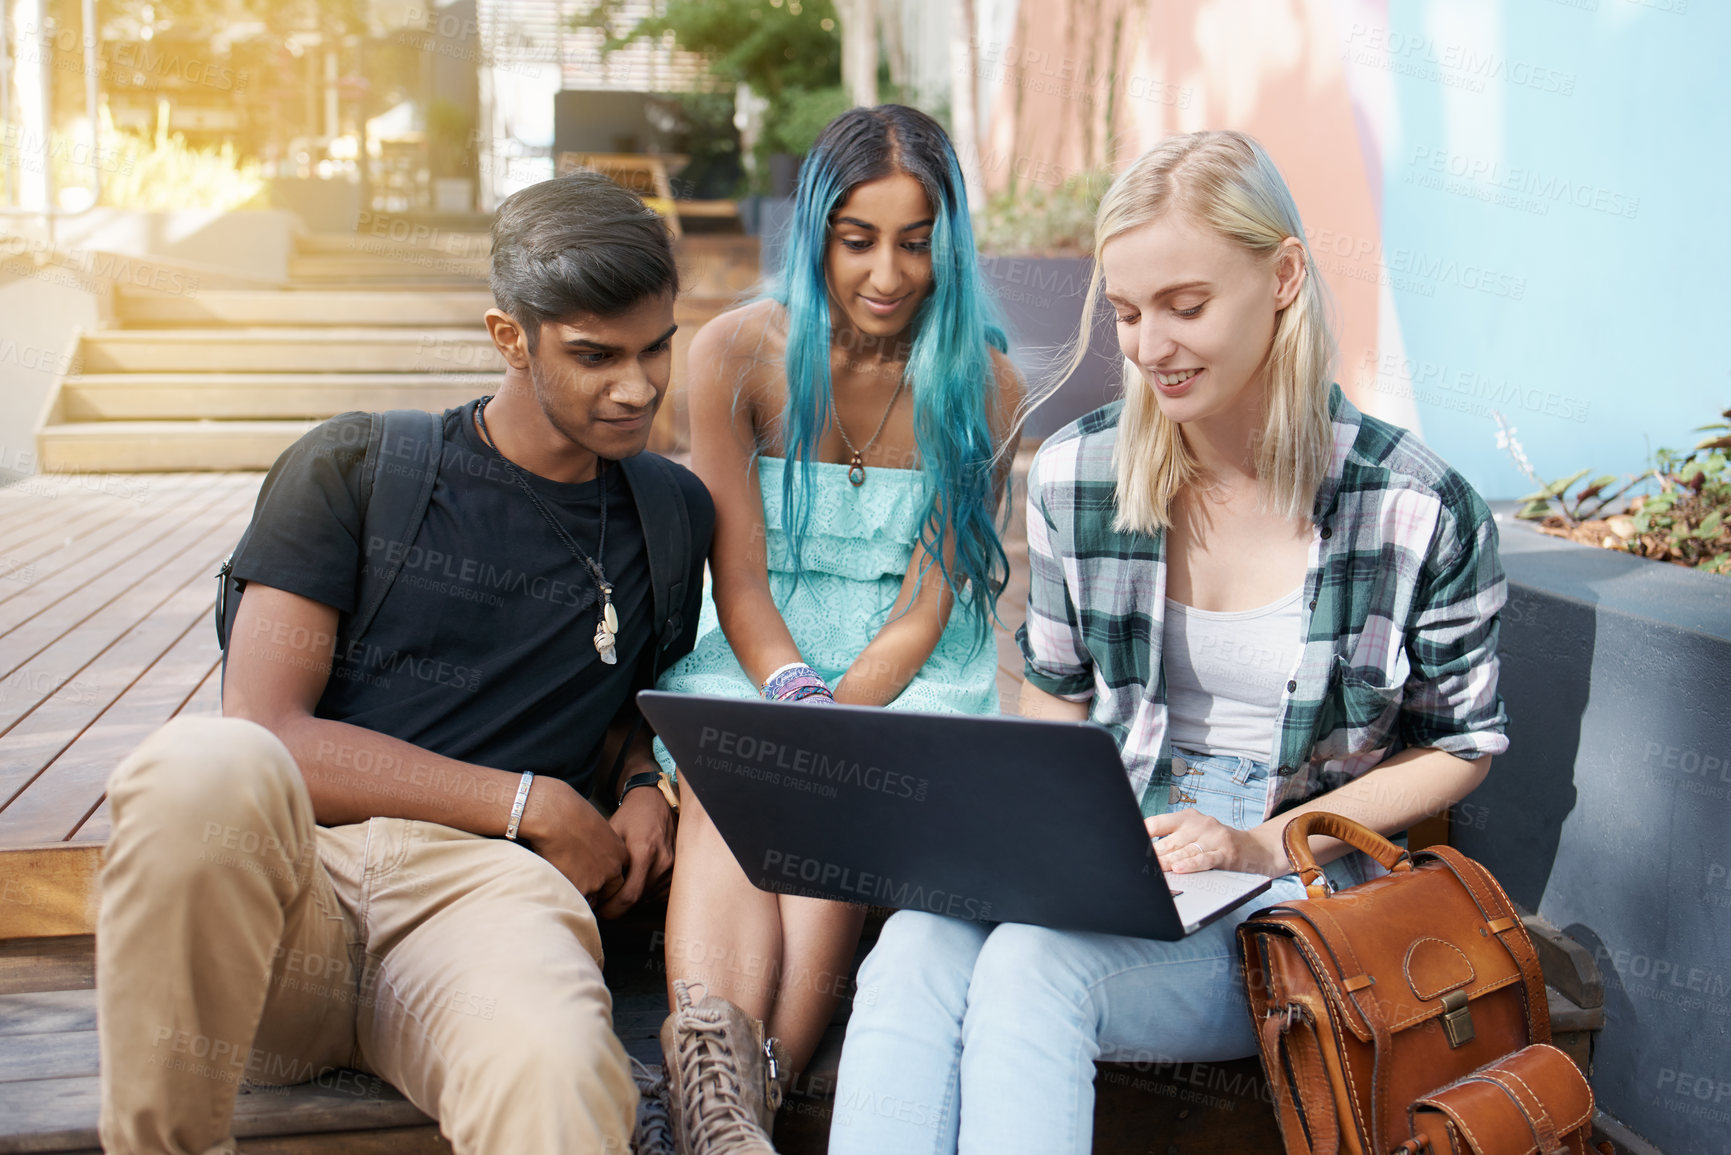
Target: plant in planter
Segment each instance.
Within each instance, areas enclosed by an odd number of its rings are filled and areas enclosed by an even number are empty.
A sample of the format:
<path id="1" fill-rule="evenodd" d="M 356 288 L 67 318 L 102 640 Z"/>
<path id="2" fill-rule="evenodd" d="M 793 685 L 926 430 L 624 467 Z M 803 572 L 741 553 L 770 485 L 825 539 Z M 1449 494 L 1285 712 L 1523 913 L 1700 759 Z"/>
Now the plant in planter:
<path id="1" fill-rule="evenodd" d="M 1097 169 L 1071 175 L 1055 187 L 1022 186 L 1014 180 L 1008 188 L 988 198 L 984 214 L 975 214 L 976 235 L 980 251 L 994 255 L 1043 256 L 1084 256 L 1092 252 L 1095 218 L 1099 202 L 1114 176 L 1109 169 Z"/>
<path id="2" fill-rule="evenodd" d="M 1619 550 L 1712 573 L 1731 575 L 1731 409 L 1726 409 L 1722 420 L 1696 429 L 1710 435 L 1689 451 L 1658 450 L 1655 467 L 1627 479 L 1608 474 L 1587 479 L 1590 469 L 1547 483 L 1537 474 L 1502 414 L 1493 414 L 1499 425 L 1498 445 L 1509 451 L 1517 466 L 1540 487 L 1525 497 L 1516 517 L 1536 522 L 1540 531 L 1595 546 Z M 1627 496 L 1622 509 L 1613 508 Z"/>
<path id="3" fill-rule="evenodd" d="M 1090 274 L 1096 210 L 1113 176 L 1106 168 L 1078 172 L 1055 186 L 1013 180 L 1008 188 L 989 197 L 982 211 L 974 212 L 973 223 L 984 275 L 1006 318 L 1012 358 L 1041 400 L 1028 417 L 1023 436 L 1035 442 L 1074 419 L 1116 398 L 1123 364 L 1114 339 L 1097 328 L 1086 362 L 1074 373 L 1060 379 L 1060 371 L 1083 320 L 1082 307 Z"/>

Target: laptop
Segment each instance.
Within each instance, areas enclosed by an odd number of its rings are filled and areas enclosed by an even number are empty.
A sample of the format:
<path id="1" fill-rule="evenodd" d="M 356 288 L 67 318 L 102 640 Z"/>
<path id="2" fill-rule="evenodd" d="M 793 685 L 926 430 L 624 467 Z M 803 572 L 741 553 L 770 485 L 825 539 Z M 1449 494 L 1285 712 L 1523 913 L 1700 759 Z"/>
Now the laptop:
<path id="1" fill-rule="evenodd" d="M 777 702 L 646 691 L 638 694 L 639 707 L 673 754 L 682 784 L 694 791 L 749 879 L 764 891 L 931 912 L 981 922 L 1012 922 L 1171 941 L 1192 933 L 1269 887 L 1270 877 L 1224 870 L 1165 875 L 1160 869 L 1114 740 L 1096 724 Z"/>

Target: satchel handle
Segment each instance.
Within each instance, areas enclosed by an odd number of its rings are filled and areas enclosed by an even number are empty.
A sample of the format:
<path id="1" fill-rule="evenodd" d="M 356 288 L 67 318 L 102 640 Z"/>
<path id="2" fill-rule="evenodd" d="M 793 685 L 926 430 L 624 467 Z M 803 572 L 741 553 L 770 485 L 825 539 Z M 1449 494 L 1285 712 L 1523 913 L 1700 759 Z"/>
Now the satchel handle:
<path id="1" fill-rule="evenodd" d="M 1333 837 L 1370 856 L 1387 871 L 1410 870 L 1412 865 L 1408 852 L 1364 825 L 1343 816 L 1328 812 L 1314 811 L 1300 815 L 1285 826 L 1283 834 L 1284 849 L 1289 863 L 1305 885 L 1310 899 L 1326 897 L 1330 889 L 1310 850 L 1309 839 L 1314 836 Z"/>

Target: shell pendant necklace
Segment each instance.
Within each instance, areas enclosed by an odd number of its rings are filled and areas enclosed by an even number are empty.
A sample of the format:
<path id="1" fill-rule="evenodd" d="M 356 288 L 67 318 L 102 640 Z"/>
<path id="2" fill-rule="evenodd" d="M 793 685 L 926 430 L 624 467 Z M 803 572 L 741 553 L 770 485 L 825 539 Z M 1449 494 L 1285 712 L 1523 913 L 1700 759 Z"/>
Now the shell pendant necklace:
<path id="1" fill-rule="evenodd" d="M 851 455 L 848 472 L 848 479 L 855 488 L 862 487 L 866 479 L 863 452 L 870 449 L 882 432 L 905 384 L 905 376 L 898 380 L 896 387 L 875 431 L 862 448 L 856 448 L 848 437 L 836 411 L 832 407 L 831 420 Z"/>
<path id="2" fill-rule="evenodd" d="M 499 451 L 487 427 L 483 411 L 491 396 L 482 399 L 475 409 L 476 426 L 487 446 L 496 454 L 545 521 L 576 559 L 588 570 L 599 591 L 600 608 L 593 644 L 603 664 L 614 665 L 618 661 L 615 640 L 618 630 L 618 617 L 611 598 L 612 586 L 608 583 L 600 561 L 584 552 L 561 524 L 556 520 L 519 469 Z M 607 500 L 605 462 L 597 457 L 597 472 L 599 512 L 598 557 L 604 557 Z"/>

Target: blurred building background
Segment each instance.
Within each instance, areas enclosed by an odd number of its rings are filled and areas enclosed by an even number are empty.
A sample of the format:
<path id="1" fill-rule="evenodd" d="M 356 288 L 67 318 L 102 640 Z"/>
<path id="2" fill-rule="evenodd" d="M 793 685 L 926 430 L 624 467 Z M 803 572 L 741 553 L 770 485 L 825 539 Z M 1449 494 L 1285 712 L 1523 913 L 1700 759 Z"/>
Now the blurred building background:
<path id="1" fill-rule="evenodd" d="M 1493 410 L 1508 420 L 1540 473 L 1631 472 L 1721 409 L 1731 378 L 1712 331 L 1728 244 L 1697 224 L 1717 208 L 1731 107 L 1712 75 L 1731 11 L 1689 0 L 1162 0 L 456 0 L 5 0 L 0 59 L 0 118 L 6 126 L 0 197 L 16 222 L 103 205 L 136 210 L 290 208 L 316 230 L 352 228 L 360 213 L 484 213 L 513 190 L 553 174 L 558 152 L 662 154 L 678 198 L 743 200 L 738 227 L 762 229 L 820 125 L 862 95 L 919 103 L 973 141 L 982 245 L 1006 259 L 1085 251 L 1092 203 L 1111 173 L 1164 134 L 1204 127 L 1240 127 L 1263 139 L 1290 178 L 1340 311 L 1341 381 L 1364 408 L 1417 429 L 1491 497 L 1511 497 L 1530 485 L 1499 446 Z M 870 64 L 850 66 L 843 46 L 851 27 Z"/>

